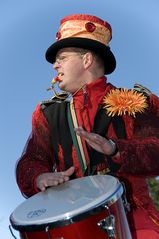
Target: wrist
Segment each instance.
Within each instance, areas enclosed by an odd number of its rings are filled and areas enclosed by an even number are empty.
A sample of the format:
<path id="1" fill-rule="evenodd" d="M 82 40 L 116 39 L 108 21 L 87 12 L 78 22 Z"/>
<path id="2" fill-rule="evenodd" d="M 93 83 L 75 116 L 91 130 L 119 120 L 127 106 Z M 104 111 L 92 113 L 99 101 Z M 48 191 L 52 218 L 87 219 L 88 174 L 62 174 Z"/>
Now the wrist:
<path id="1" fill-rule="evenodd" d="M 116 155 L 118 152 L 118 148 L 115 142 L 111 139 L 108 140 L 112 148 L 112 150 L 111 154 L 107 155 L 111 157 L 112 157 Z"/>

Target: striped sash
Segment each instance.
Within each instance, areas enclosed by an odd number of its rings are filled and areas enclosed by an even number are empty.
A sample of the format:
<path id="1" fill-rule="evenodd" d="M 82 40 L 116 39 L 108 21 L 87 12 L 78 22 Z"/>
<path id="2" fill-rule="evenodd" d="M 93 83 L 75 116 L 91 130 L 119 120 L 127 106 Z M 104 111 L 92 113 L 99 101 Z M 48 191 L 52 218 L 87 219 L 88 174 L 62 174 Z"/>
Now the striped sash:
<path id="1" fill-rule="evenodd" d="M 78 158 L 79 163 L 83 172 L 84 173 L 87 167 L 85 154 L 84 151 L 82 142 L 81 137 L 76 134 L 74 130 L 74 128 L 76 128 L 78 127 L 78 123 L 75 110 L 74 108 L 73 99 L 67 106 L 67 111 L 68 121 L 69 127 L 73 142 Z"/>

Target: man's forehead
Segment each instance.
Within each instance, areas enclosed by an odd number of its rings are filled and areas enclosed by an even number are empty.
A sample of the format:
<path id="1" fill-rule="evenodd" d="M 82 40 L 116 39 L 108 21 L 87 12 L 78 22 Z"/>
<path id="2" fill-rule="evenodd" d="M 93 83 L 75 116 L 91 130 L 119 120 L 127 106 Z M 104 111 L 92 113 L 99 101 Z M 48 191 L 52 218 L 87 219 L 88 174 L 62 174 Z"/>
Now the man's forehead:
<path id="1" fill-rule="evenodd" d="M 74 48 L 68 47 L 67 48 L 63 48 L 58 51 L 56 55 L 56 57 L 62 54 L 63 53 L 65 53 L 74 52 Z"/>

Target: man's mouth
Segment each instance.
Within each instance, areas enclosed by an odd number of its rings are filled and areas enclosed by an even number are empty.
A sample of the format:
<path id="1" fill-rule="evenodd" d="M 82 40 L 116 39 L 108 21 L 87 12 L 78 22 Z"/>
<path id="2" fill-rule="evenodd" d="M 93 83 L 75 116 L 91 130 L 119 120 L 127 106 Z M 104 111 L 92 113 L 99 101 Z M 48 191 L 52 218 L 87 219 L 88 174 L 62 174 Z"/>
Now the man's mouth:
<path id="1" fill-rule="evenodd" d="M 57 75 L 58 79 L 58 83 L 61 83 L 62 81 L 62 77 L 64 74 L 65 73 L 60 73 L 62 72 L 58 73 L 58 77 Z"/>
<path id="2" fill-rule="evenodd" d="M 63 73 L 58 73 L 58 75 L 59 81 L 61 78 L 64 74 L 65 73 Z"/>

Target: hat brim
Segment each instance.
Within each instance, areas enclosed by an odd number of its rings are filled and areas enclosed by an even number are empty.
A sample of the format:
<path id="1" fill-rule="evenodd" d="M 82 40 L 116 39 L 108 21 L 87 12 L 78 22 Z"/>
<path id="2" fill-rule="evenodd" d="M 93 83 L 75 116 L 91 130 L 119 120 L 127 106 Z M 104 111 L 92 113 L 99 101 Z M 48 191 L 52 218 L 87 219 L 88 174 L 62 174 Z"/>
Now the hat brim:
<path id="1" fill-rule="evenodd" d="M 63 48 L 70 47 L 77 47 L 86 49 L 91 50 L 96 53 L 100 55 L 104 62 L 105 70 L 105 74 L 109 74 L 113 72 L 115 70 L 116 66 L 116 61 L 114 56 L 109 47 L 103 44 L 98 41 L 93 40 L 85 38 L 79 38 L 75 37 L 77 38 L 66 38 L 58 41 L 53 44 L 47 49 L 45 57 L 48 62 L 53 63 L 55 62 L 56 55 L 59 50 Z"/>

